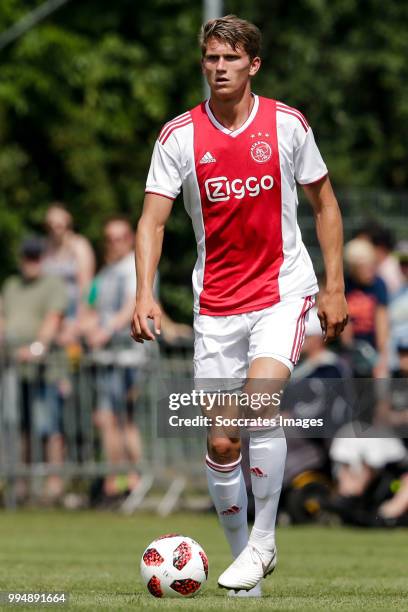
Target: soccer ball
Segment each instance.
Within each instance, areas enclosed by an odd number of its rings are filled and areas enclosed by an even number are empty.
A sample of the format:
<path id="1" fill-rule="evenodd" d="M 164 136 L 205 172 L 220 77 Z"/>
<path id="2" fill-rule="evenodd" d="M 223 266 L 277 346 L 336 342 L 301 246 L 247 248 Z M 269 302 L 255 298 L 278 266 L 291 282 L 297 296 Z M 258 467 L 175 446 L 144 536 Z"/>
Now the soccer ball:
<path id="1" fill-rule="evenodd" d="M 204 551 L 198 543 L 190 538 L 177 534 L 166 534 L 153 541 L 143 553 L 140 566 L 142 578 L 150 593 L 156 597 L 190 597 L 196 595 L 207 580 L 208 572 L 208 560 Z"/>

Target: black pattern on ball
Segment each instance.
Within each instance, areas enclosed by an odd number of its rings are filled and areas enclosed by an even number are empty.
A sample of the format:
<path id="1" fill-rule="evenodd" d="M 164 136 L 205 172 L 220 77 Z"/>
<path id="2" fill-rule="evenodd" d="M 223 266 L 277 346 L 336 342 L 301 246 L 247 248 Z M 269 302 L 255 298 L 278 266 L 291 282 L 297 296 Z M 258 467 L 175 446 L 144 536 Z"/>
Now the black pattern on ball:
<path id="1" fill-rule="evenodd" d="M 190 595 L 196 592 L 200 587 L 201 583 L 192 579 L 184 579 L 182 580 L 176 580 L 169 586 L 174 590 L 180 594 L 184 596 Z"/>
<path id="2" fill-rule="evenodd" d="M 160 580 L 155 576 L 153 576 L 149 581 L 147 585 L 147 587 L 150 593 L 154 596 L 159 598 L 163 597 L 163 593 L 161 589 L 161 587 Z"/>
<path id="3" fill-rule="evenodd" d="M 176 569 L 181 570 L 188 562 L 192 557 L 192 552 L 190 547 L 187 542 L 183 541 L 179 545 L 173 552 L 173 565 Z"/>
<path id="4" fill-rule="evenodd" d="M 206 555 L 203 551 L 199 551 L 199 554 L 202 560 L 205 574 L 206 578 L 208 578 L 208 559 Z"/>
<path id="5" fill-rule="evenodd" d="M 177 533 L 168 533 L 170 534 L 165 534 L 157 538 L 156 541 L 161 540 L 167 538 L 177 537 L 181 535 Z"/>
<path id="6" fill-rule="evenodd" d="M 143 560 L 146 566 L 157 566 L 161 565 L 164 561 L 163 557 L 160 554 L 157 550 L 153 548 L 148 548 L 145 552 L 143 556 Z"/>

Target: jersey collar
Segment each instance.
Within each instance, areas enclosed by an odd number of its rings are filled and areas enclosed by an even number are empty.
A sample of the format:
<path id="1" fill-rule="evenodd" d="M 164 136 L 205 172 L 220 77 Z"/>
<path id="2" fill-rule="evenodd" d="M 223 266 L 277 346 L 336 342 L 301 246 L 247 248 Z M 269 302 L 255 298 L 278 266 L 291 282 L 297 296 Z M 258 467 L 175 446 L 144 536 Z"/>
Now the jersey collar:
<path id="1" fill-rule="evenodd" d="M 232 131 L 227 128 L 220 123 L 216 118 L 212 112 L 209 104 L 209 100 L 206 100 L 205 105 L 205 109 L 208 117 L 212 124 L 223 133 L 235 138 L 245 130 L 251 124 L 255 117 L 257 113 L 259 106 L 259 98 L 256 94 L 252 94 L 254 98 L 254 104 L 250 114 L 247 119 L 241 127 L 237 129 Z"/>

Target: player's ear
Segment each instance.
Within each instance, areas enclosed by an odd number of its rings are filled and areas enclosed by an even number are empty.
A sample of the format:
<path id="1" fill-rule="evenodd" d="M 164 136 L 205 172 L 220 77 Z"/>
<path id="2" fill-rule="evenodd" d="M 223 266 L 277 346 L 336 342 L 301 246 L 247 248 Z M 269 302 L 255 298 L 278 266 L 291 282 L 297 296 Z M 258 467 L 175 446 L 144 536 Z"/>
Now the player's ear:
<path id="1" fill-rule="evenodd" d="M 260 69 L 261 63 L 261 59 L 260 57 L 256 57 L 252 59 L 250 65 L 249 74 L 250 76 L 254 76 L 258 71 Z"/>

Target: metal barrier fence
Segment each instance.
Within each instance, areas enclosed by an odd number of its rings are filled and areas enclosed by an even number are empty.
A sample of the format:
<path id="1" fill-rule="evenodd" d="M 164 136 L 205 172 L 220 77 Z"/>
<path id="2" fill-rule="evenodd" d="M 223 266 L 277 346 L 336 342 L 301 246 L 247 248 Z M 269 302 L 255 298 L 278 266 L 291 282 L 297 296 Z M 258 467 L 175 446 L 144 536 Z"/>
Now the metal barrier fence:
<path id="1" fill-rule="evenodd" d="M 109 476 L 139 472 L 140 482 L 120 503 L 119 510 L 129 514 L 142 507 L 164 515 L 179 507 L 194 509 L 210 507 L 204 465 L 205 441 L 204 430 L 191 428 L 186 432 L 169 432 L 169 393 L 186 392 L 192 380 L 192 346 L 172 347 L 149 344 L 132 348 L 118 347 L 86 354 L 73 347 L 68 352 L 54 351 L 44 360 L 33 363 L 20 363 L 4 354 L 0 375 L 0 499 L 9 510 L 19 504 L 19 485 L 23 480 L 29 485 L 29 502 L 38 503 L 46 479 L 53 475 L 63 478 L 69 492 L 88 485 Z M 385 417 L 384 406 L 398 412 L 406 411 L 407 388 L 405 379 L 376 380 L 350 375 L 356 372 L 340 359 L 337 363 L 338 376 L 334 378 L 308 378 L 308 363 L 301 364 L 285 391 L 280 414 L 301 421 L 324 421 L 324 428 L 285 424 L 289 452 L 283 492 L 284 506 L 294 521 L 299 521 L 299 477 L 303 474 L 325 480 L 325 495 L 329 495 L 331 478 L 327 445 L 340 430 L 340 438 L 352 438 L 347 450 L 362 448 L 359 439 L 372 438 L 377 459 L 391 447 L 403 447 L 399 438 L 406 438 L 408 434 L 400 428 L 394 432 L 383 419 L 382 429 L 372 425 L 374 415 Z M 122 426 L 120 442 L 125 446 L 126 437 L 125 424 L 136 424 L 144 443 L 140 461 L 133 458 L 109 461 L 100 426 L 96 427 L 95 416 L 113 412 Z M 60 461 L 45 455 L 44 441 L 56 435 L 63 436 L 65 452 Z M 396 471 L 405 469 L 406 454 L 399 449 L 401 464 Z M 361 368 L 360 355 L 352 362 Z M 290 504 L 291 494 L 295 495 L 295 507 Z M 335 362 L 331 358 L 326 364 L 334 368 Z M 190 416 L 190 404 L 185 413 Z M 247 462 L 244 473 L 249 474 Z"/>
<path id="2" fill-rule="evenodd" d="M 355 189 L 336 189 L 336 195 L 342 211 L 345 241 L 350 240 L 357 229 L 368 219 L 374 220 L 393 231 L 396 241 L 406 239 L 408 232 L 408 220 L 406 212 L 408 203 L 408 192 L 395 192 L 376 189 L 371 190 L 354 188 Z M 320 248 L 318 244 L 315 227 L 315 223 L 310 205 L 306 201 L 304 194 L 299 189 L 300 205 L 298 211 L 298 220 L 304 242 L 311 256 L 317 272 L 323 272 L 323 265 Z"/>
<path id="3" fill-rule="evenodd" d="M 90 480 L 112 474 L 125 474 L 135 469 L 141 476 L 140 484 L 123 505 L 123 511 L 131 512 L 141 505 L 148 492 L 153 488 L 161 490 L 157 511 L 163 514 L 169 512 L 186 489 L 205 492 L 203 463 L 205 440 L 201 431 L 194 437 L 161 438 L 156 434 L 160 417 L 159 396 L 163 381 L 170 380 L 175 384 L 180 380 L 191 378 L 192 372 L 191 346 L 158 349 L 157 345 L 149 345 L 147 349 L 138 346 L 134 349 L 114 347 L 107 351 L 83 353 L 75 349 L 68 352 L 54 351 L 45 360 L 34 363 L 18 363 L 4 354 L 0 378 L 0 490 L 2 484 L 4 504 L 7 508 L 17 507 L 17 482 L 23 478 L 28 482 L 30 498 L 35 501 L 44 479 L 51 475 L 61 475 L 66 482 L 76 479 Z M 97 408 L 112 409 L 121 424 L 128 420 L 136 425 L 142 437 L 142 454 L 137 463 L 128 460 L 113 464 L 108 462 L 104 455 L 100 431 L 96 428 L 94 416 Z M 61 431 L 64 442 L 64 459 L 60 464 L 45 460 L 44 440 Z"/>

